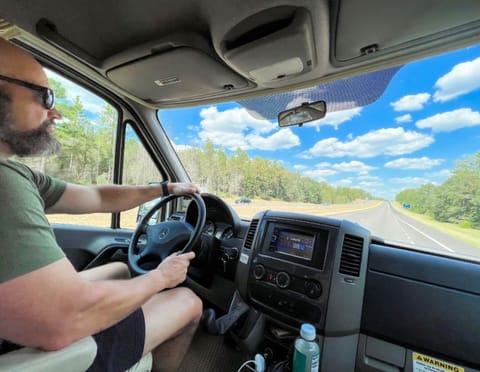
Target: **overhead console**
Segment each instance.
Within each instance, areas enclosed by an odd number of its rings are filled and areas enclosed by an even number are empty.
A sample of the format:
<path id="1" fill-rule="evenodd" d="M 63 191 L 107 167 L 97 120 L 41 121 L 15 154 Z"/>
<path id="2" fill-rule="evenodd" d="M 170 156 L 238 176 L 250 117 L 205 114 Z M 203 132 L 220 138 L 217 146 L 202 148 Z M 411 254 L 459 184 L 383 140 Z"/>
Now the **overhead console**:
<path id="1" fill-rule="evenodd" d="M 222 96 L 229 91 L 236 91 L 254 86 L 250 82 L 227 67 L 211 50 L 208 41 L 196 35 L 179 34 L 170 36 L 167 40 L 147 46 L 148 53 L 139 58 L 133 59 L 123 64 L 116 63 L 116 67 L 108 69 L 107 76 L 114 82 L 142 99 L 152 103 L 166 103 L 170 102 L 194 100 L 206 97 Z M 118 61 L 123 56 L 115 56 Z M 108 63 L 112 63 L 113 58 Z"/>
<path id="2" fill-rule="evenodd" d="M 221 44 L 221 55 L 230 66 L 244 76 L 260 85 L 268 86 L 277 85 L 280 80 L 286 80 L 312 70 L 316 64 L 315 39 L 313 33 L 311 15 L 307 9 L 293 6 L 281 6 L 262 11 L 245 19 L 229 31 Z"/>
<path id="3" fill-rule="evenodd" d="M 240 260 L 236 279 L 242 296 L 265 314 L 281 324 L 297 327 L 304 322 L 312 323 L 326 335 L 337 332 L 352 333 L 359 328 L 364 289 L 369 232 L 357 225 L 344 221 L 312 216 L 279 212 L 266 211 L 259 214 L 253 219 L 240 255 Z"/>

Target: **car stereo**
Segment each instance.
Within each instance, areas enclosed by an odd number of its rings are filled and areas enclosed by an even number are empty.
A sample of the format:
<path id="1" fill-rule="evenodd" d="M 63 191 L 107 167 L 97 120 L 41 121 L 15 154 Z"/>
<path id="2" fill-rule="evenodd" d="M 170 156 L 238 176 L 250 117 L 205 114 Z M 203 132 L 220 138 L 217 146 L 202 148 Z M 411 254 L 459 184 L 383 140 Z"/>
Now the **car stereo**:
<path id="1" fill-rule="evenodd" d="M 276 252 L 310 261 L 313 256 L 315 237 L 314 235 L 301 233 L 295 231 L 283 230 L 275 227 L 270 246 L 274 252 Z"/>
<path id="2" fill-rule="evenodd" d="M 317 269 L 323 269 L 325 257 L 327 249 L 329 234 L 328 230 L 321 229 L 316 226 L 311 228 L 304 226 L 297 226 L 290 224 L 286 225 L 279 222 L 269 221 L 267 225 L 266 233 L 262 253 L 266 255 L 313 267 Z"/>

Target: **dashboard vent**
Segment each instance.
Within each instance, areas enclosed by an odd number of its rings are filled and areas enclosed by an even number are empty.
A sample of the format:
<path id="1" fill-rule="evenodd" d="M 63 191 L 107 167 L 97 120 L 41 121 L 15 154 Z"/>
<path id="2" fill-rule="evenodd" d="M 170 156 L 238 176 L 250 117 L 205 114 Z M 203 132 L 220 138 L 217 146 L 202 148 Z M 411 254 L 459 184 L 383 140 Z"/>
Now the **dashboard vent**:
<path id="1" fill-rule="evenodd" d="M 244 244 L 244 248 L 249 249 L 253 248 L 252 247 L 253 242 L 255 234 L 259 221 L 258 219 L 253 219 L 250 224 L 250 226 L 246 236 Z"/>
<path id="2" fill-rule="evenodd" d="M 362 257 L 363 247 L 363 239 L 355 236 L 349 235 L 345 235 L 342 250 L 339 272 L 343 274 L 359 277 Z"/>

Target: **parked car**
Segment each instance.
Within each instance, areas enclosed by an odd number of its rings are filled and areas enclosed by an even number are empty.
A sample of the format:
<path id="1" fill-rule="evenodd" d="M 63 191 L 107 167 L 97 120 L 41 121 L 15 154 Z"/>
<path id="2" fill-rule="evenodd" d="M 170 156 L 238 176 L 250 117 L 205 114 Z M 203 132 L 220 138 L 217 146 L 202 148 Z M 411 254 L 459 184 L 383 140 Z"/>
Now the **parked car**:
<path id="1" fill-rule="evenodd" d="M 476 0 L 408 0 L 404 1 L 350 0 L 285 0 L 69 1 L 1 0 L 0 5 L 0 34 L 30 52 L 46 67 L 65 119 L 55 129 L 63 144 L 63 152 L 52 158 L 22 159 L 31 166 L 68 181 L 82 183 L 138 185 L 161 181 L 192 181 L 210 192 L 202 194 L 208 227 L 186 284 L 202 298 L 212 321 L 200 327 L 180 371 L 237 371 L 245 363 L 254 369 L 255 355 L 266 360 L 267 368 L 287 370 L 293 344 L 302 323 L 311 323 L 316 329 L 322 372 L 379 371 L 480 371 L 480 262 L 479 258 L 480 158 L 480 2 Z M 57 241 L 78 271 L 125 256 L 135 231 L 137 210 L 83 219 L 50 216 Z M 152 223 L 177 221 L 197 226 L 200 206 L 188 200 L 174 199 Z M 248 216 L 241 216 L 222 196 L 258 195 L 265 200 L 277 200 Z M 227 331 L 221 332 L 215 320 L 239 308 L 246 310 Z M 0 355 L 0 365 L 14 369 L 18 361 Z M 65 358 L 62 370 L 75 371 L 75 362 Z M 452 228 L 468 242 L 446 234 Z M 251 203 L 244 196 L 234 204 Z"/>

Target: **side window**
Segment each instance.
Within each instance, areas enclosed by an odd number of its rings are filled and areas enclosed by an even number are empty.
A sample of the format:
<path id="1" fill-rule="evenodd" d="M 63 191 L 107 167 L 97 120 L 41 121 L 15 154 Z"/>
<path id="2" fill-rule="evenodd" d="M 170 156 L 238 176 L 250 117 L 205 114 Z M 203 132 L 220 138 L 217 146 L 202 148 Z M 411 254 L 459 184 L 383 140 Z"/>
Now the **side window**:
<path id="1" fill-rule="evenodd" d="M 137 135 L 131 126 L 127 125 L 125 137 L 125 147 L 123 173 L 123 184 L 131 186 L 146 185 L 150 183 L 156 183 L 162 181 L 160 172 L 141 142 Z M 139 208 L 135 208 L 128 211 L 122 212 L 120 219 L 122 228 L 134 228 L 136 225 Z M 142 206 L 144 209 L 154 204 L 155 200 Z"/>
<path id="2" fill-rule="evenodd" d="M 118 119 L 118 113 L 115 108 L 101 98 L 76 84 L 52 72 L 47 70 L 47 74 L 52 88 L 55 92 L 57 99 L 56 108 L 63 114 L 63 119 L 57 121 L 55 135 L 61 145 L 61 149 L 59 153 L 53 156 L 25 158 L 17 159 L 33 168 L 58 179 L 73 183 L 87 185 L 103 185 L 112 183 L 113 175 L 115 139 Z M 71 215 L 47 215 L 49 222 L 104 227 L 109 227 L 111 223 L 111 214 Z"/>

